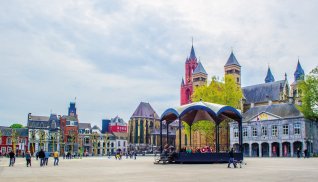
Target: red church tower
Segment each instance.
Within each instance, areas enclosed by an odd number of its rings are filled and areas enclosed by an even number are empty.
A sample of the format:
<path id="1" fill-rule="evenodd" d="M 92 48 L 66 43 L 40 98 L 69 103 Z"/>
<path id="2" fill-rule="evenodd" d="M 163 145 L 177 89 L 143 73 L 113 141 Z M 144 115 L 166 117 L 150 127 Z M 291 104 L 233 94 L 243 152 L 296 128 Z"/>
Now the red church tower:
<path id="1" fill-rule="evenodd" d="M 186 59 L 185 66 L 185 81 L 182 77 L 181 87 L 181 91 L 180 96 L 181 94 L 180 104 L 183 105 L 187 104 L 192 102 L 191 97 L 191 96 L 193 92 L 193 81 L 192 76 L 193 72 L 197 66 L 198 64 L 194 49 L 192 44 L 191 50 L 190 57 Z"/>

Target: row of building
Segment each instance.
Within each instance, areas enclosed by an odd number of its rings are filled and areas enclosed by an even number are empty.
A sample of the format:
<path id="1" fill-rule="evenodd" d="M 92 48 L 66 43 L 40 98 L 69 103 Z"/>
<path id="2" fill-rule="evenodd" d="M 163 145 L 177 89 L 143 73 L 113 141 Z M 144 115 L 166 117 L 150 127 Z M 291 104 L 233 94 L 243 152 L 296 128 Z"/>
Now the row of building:
<path id="1" fill-rule="evenodd" d="M 102 129 L 89 123 L 79 122 L 76 110 L 75 103 L 71 103 L 67 115 L 36 116 L 29 114 L 26 128 L 14 130 L 5 127 L 0 128 L 0 147 L 2 154 L 14 149 L 19 153 L 29 150 L 34 153 L 42 149 L 49 151 L 57 150 L 63 153 L 70 151 L 74 153 L 80 152 L 89 155 L 104 155 L 114 152 L 119 149 L 124 152 L 131 150 L 150 152 L 157 150 L 160 145 L 160 118 L 156 112 L 149 103 L 141 102 L 135 110 L 127 124 L 119 117 L 102 120 Z M 305 74 L 298 59 L 298 61 L 294 75 L 294 82 L 289 85 L 286 73 L 284 79 L 276 81 L 269 67 L 265 78 L 265 83 L 243 87 L 241 87 L 241 66 L 232 51 L 224 67 L 224 74 L 233 75 L 238 86 L 242 88 L 243 96 L 242 102 L 243 130 L 243 151 L 245 156 L 269 157 L 274 156 L 294 156 L 297 150 L 307 149 L 310 154 L 318 153 L 318 122 L 305 119 L 303 115 L 296 106 L 301 104 L 301 92 L 298 86 L 304 79 Z M 185 62 L 185 79 L 182 78 L 180 93 L 180 105 L 192 103 L 191 96 L 195 88 L 207 84 L 208 75 L 204 68 L 202 63 L 197 60 L 194 49 L 192 44 L 190 55 Z M 220 149 L 225 151 L 232 147 L 238 150 L 238 124 L 230 121 L 220 128 Z M 215 149 L 215 136 L 208 139 L 198 131 L 192 132 L 190 137 L 182 128 L 182 147 L 188 147 L 190 143 L 196 147 L 208 145 Z M 178 120 L 167 126 L 163 123 L 163 143 L 173 145 L 178 144 Z"/>

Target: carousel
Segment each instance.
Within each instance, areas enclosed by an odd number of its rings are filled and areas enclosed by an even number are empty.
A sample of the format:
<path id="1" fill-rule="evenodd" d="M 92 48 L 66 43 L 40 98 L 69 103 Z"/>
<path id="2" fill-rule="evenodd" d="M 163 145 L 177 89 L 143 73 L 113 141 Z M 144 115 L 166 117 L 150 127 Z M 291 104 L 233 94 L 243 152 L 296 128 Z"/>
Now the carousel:
<path id="1" fill-rule="evenodd" d="M 235 160 L 241 161 L 243 160 L 242 143 L 242 118 L 240 110 L 238 110 L 230 106 L 223 105 L 211 103 L 200 101 L 201 102 L 196 102 L 174 108 L 169 108 L 165 110 L 160 119 L 160 132 L 161 154 L 159 161 L 159 163 L 161 159 L 163 162 L 186 163 L 219 163 L 228 162 L 229 156 L 226 151 L 220 151 L 220 137 L 219 126 L 221 122 L 228 118 L 238 122 L 239 136 L 239 149 L 234 155 Z M 215 151 L 210 152 L 206 153 L 194 152 L 188 152 L 180 149 L 186 146 L 181 146 L 182 142 L 181 134 L 182 122 L 185 122 L 191 127 L 194 123 L 203 120 L 211 121 L 215 123 Z M 170 128 L 167 126 L 177 120 L 178 120 L 179 136 L 179 140 L 177 150 L 172 150 L 168 145 L 163 143 L 162 131 L 163 129 L 163 124 L 165 124 L 167 129 Z M 170 153 L 168 155 L 168 148 Z M 169 137 L 167 134 L 167 138 Z"/>

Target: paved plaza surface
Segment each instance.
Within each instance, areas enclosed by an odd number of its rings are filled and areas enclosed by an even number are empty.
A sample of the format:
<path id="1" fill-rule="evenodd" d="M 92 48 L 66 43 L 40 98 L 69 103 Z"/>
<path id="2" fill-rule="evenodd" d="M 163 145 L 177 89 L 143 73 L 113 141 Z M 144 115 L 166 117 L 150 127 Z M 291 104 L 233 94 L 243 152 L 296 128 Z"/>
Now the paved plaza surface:
<path id="1" fill-rule="evenodd" d="M 60 157 L 60 164 L 57 168 L 53 166 L 53 159 L 50 158 L 48 167 L 39 168 L 39 162 L 32 158 L 32 167 L 25 167 L 25 159 L 18 158 L 14 167 L 8 167 L 8 158 L 0 158 L 0 181 L 3 182 L 30 182 L 41 182 L 84 181 L 140 181 L 138 182 L 147 181 L 199 181 L 254 181 L 286 181 L 290 182 L 295 181 L 299 182 L 306 181 L 318 181 L 318 158 L 303 159 L 291 158 L 246 158 L 247 165 L 245 165 L 241 168 L 235 168 L 228 169 L 226 164 L 175 164 L 157 165 L 153 164 L 154 157 L 137 157 L 137 160 L 129 159 L 124 159 L 117 161 L 113 158 L 109 159 L 105 157 L 101 158 L 90 157 L 81 159 L 64 160 Z"/>

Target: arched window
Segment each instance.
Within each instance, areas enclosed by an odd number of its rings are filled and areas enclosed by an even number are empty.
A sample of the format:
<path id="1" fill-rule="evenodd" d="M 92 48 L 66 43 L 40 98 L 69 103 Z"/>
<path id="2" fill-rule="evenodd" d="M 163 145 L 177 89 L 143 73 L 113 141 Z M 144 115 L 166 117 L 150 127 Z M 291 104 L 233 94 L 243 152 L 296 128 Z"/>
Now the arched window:
<path id="1" fill-rule="evenodd" d="M 51 126 L 51 128 L 56 128 L 56 123 L 53 119 Z"/>

